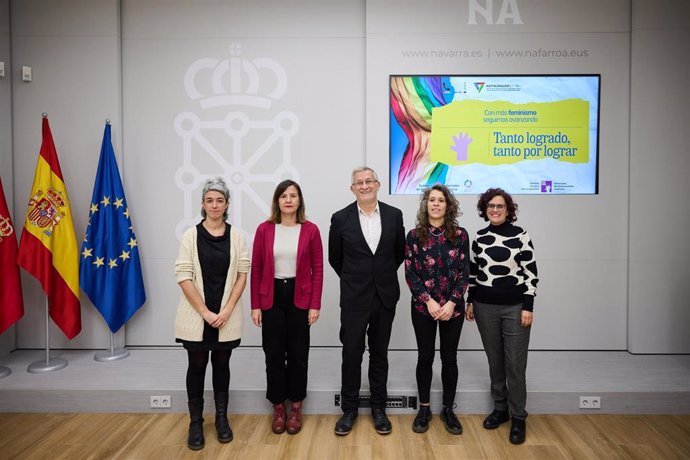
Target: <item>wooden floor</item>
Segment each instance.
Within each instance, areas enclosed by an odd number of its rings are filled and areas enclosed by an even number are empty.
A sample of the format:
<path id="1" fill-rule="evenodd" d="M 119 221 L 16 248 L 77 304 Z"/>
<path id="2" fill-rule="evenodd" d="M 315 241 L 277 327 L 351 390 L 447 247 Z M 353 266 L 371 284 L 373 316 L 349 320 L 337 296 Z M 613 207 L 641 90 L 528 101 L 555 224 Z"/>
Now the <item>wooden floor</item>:
<path id="1" fill-rule="evenodd" d="M 206 458 L 221 459 L 377 459 L 542 458 L 599 459 L 606 458 L 673 459 L 690 458 L 690 416 L 574 415 L 531 415 L 528 420 L 527 442 L 519 447 L 508 443 L 508 423 L 493 431 L 484 430 L 481 425 L 483 416 L 461 416 L 465 432 L 458 437 L 446 433 L 438 416 L 434 416 L 429 432 L 417 435 L 411 431 L 412 415 L 392 415 L 393 433 L 385 437 L 375 434 L 370 416 L 362 413 L 351 434 L 344 437 L 334 436 L 333 430 L 337 415 L 305 415 L 303 432 L 293 436 L 273 434 L 270 430 L 270 417 L 266 415 L 230 415 L 235 440 L 223 446 L 216 441 L 212 415 L 205 416 L 206 447 L 198 452 L 187 450 L 186 443 L 188 417 L 182 414 L 134 414 L 88 413 L 64 414 L 4 413 L 0 415 L 0 459 L 148 459 Z"/>

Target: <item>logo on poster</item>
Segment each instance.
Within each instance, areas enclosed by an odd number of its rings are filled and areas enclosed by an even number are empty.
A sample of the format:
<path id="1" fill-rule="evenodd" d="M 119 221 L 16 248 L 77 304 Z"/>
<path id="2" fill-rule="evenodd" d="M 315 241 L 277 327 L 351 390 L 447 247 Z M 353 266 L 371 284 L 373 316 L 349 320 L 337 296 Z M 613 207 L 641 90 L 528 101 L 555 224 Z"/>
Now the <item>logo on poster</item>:
<path id="1" fill-rule="evenodd" d="M 477 25 L 477 14 L 484 19 L 484 23 L 488 25 L 506 25 L 506 20 L 510 20 L 514 24 L 523 24 L 519 11 L 517 0 L 501 0 L 501 7 L 495 19 L 493 14 L 494 0 L 485 0 L 482 5 L 480 0 L 469 0 L 468 5 L 469 11 L 467 25 Z"/>

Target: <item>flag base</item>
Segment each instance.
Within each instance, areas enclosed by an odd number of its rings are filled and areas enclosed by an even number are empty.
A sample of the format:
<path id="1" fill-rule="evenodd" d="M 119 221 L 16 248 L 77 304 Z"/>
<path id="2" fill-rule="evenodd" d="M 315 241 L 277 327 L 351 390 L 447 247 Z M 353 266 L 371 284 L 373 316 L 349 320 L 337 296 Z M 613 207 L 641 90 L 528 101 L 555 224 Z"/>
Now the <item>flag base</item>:
<path id="1" fill-rule="evenodd" d="M 105 350 L 97 352 L 94 356 L 94 360 L 98 362 L 107 362 L 114 361 L 128 357 L 130 354 L 129 350 L 123 348 L 119 349 L 113 349 Z"/>
<path id="2" fill-rule="evenodd" d="M 1 379 L 10 375 L 11 373 L 11 369 L 7 367 L 3 366 L 0 366 L 0 379 Z"/>
<path id="3" fill-rule="evenodd" d="M 30 373 L 43 373 L 55 371 L 59 370 L 67 366 L 68 362 L 61 358 L 53 358 L 46 360 L 36 361 L 28 366 L 27 371 Z"/>

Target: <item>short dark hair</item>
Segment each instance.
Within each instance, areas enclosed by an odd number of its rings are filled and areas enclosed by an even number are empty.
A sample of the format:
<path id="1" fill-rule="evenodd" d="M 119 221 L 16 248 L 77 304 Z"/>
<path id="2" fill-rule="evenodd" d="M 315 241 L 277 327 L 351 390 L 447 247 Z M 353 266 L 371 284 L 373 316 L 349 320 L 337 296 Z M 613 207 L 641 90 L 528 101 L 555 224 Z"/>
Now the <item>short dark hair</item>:
<path id="1" fill-rule="evenodd" d="M 488 204 L 495 196 L 502 196 L 506 203 L 506 220 L 511 223 L 517 221 L 518 205 L 513 200 L 510 194 L 500 188 L 490 188 L 479 196 L 477 207 L 478 215 L 486 221 L 490 220 L 489 219 L 486 213 Z"/>
<path id="2" fill-rule="evenodd" d="M 295 187 L 298 193 L 299 201 L 299 205 L 296 214 L 297 223 L 301 224 L 306 221 L 305 205 L 301 189 L 298 183 L 292 180 L 288 179 L 281 182 L 277 185 L 273 196 L 271 208 L 271 215 L 268 220 L 270 222 L 276 224 L 281 224 L 281 214 L 279 206 L 279 198 L 285 191 L 285 190 L 291 186 Z"/>

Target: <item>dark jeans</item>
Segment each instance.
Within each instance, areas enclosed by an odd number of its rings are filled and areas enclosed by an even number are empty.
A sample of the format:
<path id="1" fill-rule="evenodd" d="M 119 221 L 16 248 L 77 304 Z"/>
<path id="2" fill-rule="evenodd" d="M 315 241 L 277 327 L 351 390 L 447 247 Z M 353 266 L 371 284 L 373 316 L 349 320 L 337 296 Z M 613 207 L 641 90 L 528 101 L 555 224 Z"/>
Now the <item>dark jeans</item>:
<path id="1" fill-rule="evenodd" d="M 266 398 L 273 404 L 279 404 L 288 399 L 292 401 L 302 401 L 306 397 L 309 350 L 310 344 L 310 327 L 308 323 L 308 310 L 299 309 L 294 304 L 294 295 L 295 283 L 294 279 L 274 279 L 274 303 L 271 309 L 262 311 L 262 343 L 265 354 L 267 385 Z"/>
<path id="2" fill-rule="evenodd" d="M 494 409 L 502 411 L 509 410 L 512 416 L 519 419 L 524 419 L 528 416 L 525 410 L 526 402 L 526 371 L 528 350 L 531 326 L 526 328 L 521 326 L 521 317 L 522 305 L 500 305 L 486 304 L 475 301 L 473 304 L 475 317 L 488 360 L 491 384 L 491 395 L 494 402 Z"/>
<path id="3" fill-rule="evenodd" d="M 361 366 L 365 345 L 365 335 L 368 340 L 369 354 L 369 379 L 371 398 L 371 409 L 385 408 L 387 397 L 388 358 L 387 356 L 393 321 L 395 314 L 395 308 L 385 308 L 376 296 L 373 303 L 369 308 L 361 309 L 341 308 L 341 317 L 340 340 L 343 345 L 341 374 L 342 381 L 341 388 L 342 408 L 343 412 L 357 411 L 359 406 L 359 395 L 361 384 Z"/>
<path id="4" fill-rule="evenodd" d="M 187 350 L 188 354 L 188 367 L 186 379 L 186 387 L 189 400 L 203 397 L 205 375 L 209 357 L 209 351 Z M 229 361 L 232 351 L 231 349 L 228 350 L 216 350 L 210 351 L 212 366 L 212 379 L 214 392 L 228 392 L 230 377 Z"/>
<path id="5" fill-rule="evenodd" d="M 462 314 L 447 321 L 437 321 L 421 314 L 413 309 L 411 314 L 418 350 L 418 355 L 416 369 L 416 378 L 420 403 L 429 403 L 432 377 L 432 367 L 435 355 L 435 348 L 437 325 L 440 338 L 440 354 L 442 365 L 441 377 L 443 390 L 443 406 L 452 408 L 455 400 L 458 376 L 457 351 L 464 318 Z"/>

